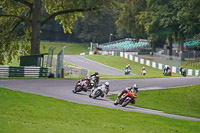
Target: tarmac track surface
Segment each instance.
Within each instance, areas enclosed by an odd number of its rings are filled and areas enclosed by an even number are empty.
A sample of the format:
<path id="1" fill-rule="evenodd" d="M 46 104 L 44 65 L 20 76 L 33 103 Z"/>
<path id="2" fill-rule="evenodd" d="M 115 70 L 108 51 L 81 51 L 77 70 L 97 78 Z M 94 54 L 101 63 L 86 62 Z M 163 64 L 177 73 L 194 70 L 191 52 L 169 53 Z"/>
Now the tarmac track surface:
<path id="1" fill-rule="evenodd" d="M 199 118 L 195 118 L 176 115 L 164 113 L 164 112 L 132 106 L 129 105 L 126 107 L 117 106 L 113 105 L 113 101 L 110 100 L 106 98 L 102 98 L 92 99 L 88 97 L 89 93 L 90 92 L 81 92 L 76 94 L 72 93 L 72 89 L 74 89 L 74 84 L 78 81 L 76 80 L 0 80 L 0 87 L 7 88 L 13 90 L 15 90 L 25 92 L 51 97 L 68 101 L 81 104 L 85 104 L 99 106 L 114 109 L 118 109 L 126 111 L 130 111 L 151 114 L 158 115 L 171 118 L 179 119 L 196 121 L 200 121 L 200 119 Z M 170 78 L 148 79 L 126 79 L 104 80 L 99 81 L 101 82 L 110 81 L 110 94 L 119 92 L 127 86 L 131 86 L 132 84 L 136 83 L 139 85 L 139 89 L 142 90 L 160 89 L 171 88 L 175 87 L 192 85 L 196 84 L 200 84 L 200 77 L 180 77 L 176 78 Z"/>
<path id="2" fill-rule="evenodd" d="M 113 75 L 124 75 L 124 71 L 108 66 L 94 61 L 88 59 L 83 56 L 75 55 L 65 55 L 63 60 L 67 62 L 75 65 L 78 66 L 88 69 L 94 72 L 99 72 L 100 74 Z"/>

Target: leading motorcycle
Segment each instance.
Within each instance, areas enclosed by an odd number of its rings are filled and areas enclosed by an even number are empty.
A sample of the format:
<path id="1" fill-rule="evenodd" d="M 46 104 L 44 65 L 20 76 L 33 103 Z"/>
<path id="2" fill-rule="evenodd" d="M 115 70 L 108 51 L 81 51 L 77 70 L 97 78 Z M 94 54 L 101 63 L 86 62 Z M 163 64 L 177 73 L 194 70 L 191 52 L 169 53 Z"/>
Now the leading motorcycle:
<path id="1" fill-rule="evenodd" d="M 118 105 L 119 104 L 123 106 L 121 107 L 124 107 L 128 105 L 130 103 L 134 103 L 134 99 L 130 97 L 132 97 L 132 96 L 136 98 L 135 93 L 132 91 L 127 91 L 127 93 L 123 94 L 120 98 L 118 97 L 117 98 L 114 102 L 114 105 Z M 120 94 L 118 94 L 119 97 Z"/>

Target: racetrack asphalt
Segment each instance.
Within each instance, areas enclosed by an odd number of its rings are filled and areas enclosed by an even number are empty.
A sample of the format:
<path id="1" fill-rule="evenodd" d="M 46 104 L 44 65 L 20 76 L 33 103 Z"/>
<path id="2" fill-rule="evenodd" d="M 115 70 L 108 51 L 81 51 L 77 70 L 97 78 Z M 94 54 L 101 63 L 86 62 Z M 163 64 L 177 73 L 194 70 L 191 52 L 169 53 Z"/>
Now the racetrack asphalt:
<path id="1" fill-rule="evenodd" d="M 108 66 L 94 61 L 88 59 L 83 56 L 75 55 L 65 55 L 63 60 L 67 62 L 75 65 L 78 66 L 88 69 L 94 72 L 99 72 L 100 74 L 111 75 L 124 75 L 124 71 Z"/>
<path id="2" fill-rule="evenodd" d="M 7 88 L 13 90 L 25 92 L 29 93 L 38 94 L 44 96 L 52 97 L 54 98 L 61 99 L 72 102 L 81 104 L 85 104 L 99 106 L 113 109 L 117 109 L 127 111 L 131 111 L 135 112 L 151 114 L 158 115 L 171 118 L 179 119 L 196 121 L 200 121 L 200 118 L 196 118 L 177 115 L 169 114 L 165 113 L 161 111 L 154 110 L 142 108 L 137 107 L 128 105 L 129 106 L 124 107 L 118 106 L 113 105 L 113 101 L 112 101 L 107 98 L 102 98 L 92 99 L 88 97 L 89 93 L 90 92 L 81 92 L 76 94 L 72 93 L 73 88 L 74 90 L 74 84 L 78 81 L 76 80 L 0 80 L 0 87 Z M 196 84 L 200 84 L 200 77 L 178 77 L 174 78 L 168 78 L 146 79 L 123 79 L 103 80 L 99 81 L 102 82 L 109 81 L 110 83 L 110 94 L 119 92 L 126 87 L 136 83 L 139 85 L 139 89 L 142 90 L 161 89 L 192 85 Z"/>

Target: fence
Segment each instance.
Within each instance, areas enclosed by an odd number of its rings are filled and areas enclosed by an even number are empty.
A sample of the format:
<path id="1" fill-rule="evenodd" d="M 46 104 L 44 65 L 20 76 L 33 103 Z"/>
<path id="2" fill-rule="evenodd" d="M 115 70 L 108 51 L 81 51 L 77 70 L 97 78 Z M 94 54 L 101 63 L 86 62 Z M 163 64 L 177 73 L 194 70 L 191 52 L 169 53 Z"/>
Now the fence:
<path id="1" fill-rule="evenodd" d="M 157 62 L 144 59 L 137 56 L 131 55 L 125 52 L 119 52 L 121 53 L 113 51 L 112 52 L 112 56 L 119 56 L 130 60 L 138 63 L 153 67 L 154 68 L 160 69 L 162 70 L 166 65 L 170 65 L 169 66 L 173 73 L 177 73 L 180 74 L 179 69 L 180 68 L 173 65 L 159 63 Z M 187 75 L 198 76 L 200 76 L 200 70 L 198 70 L 186 69 Z M 81 55 L 86 55 L 85 53 L 81 53 Z"/>
<path id="2" fill-rule="evenodd" d="M 180 67 L 181 65 L 181 57 L 177 57 L 173 56 L 164 55 L 156 53 L 153 53 L 153 61 L 158 63 L 165 64 L 172 66 Z"/>
<path id="3" fill-rule="evenodd" d="M 65 77 L 68 78 L 81 77 L 79 78 L 83 77 L 82 78 L 89 76 L 89 70 L 85 69 L 72 66 L 68 65 L 66 66 L 64 66 L 65 72 Z"/>
<path id="4" fill-rule="evenodd" d="M 22 67 L 6 66 L 0 66 L 0 78 L 16 77 L 32 77 L 36 78 L 43 77 L 48 77 L 50 73 L 52 70 L 52 68 L 48 67 L 50 68 L 38 67 L 28 67 L 30 66 L 25 67 L 21 66 Z"/>
<path id="5" fill-rule="evenodd" d="M 169 66 L 173 73 L 177 73 L 180 74 L 179 69 L 181 68 L 172 65 L 170 66 L 169 64 L 164 64 L 148 60 L 146 60 L 142 58 L 136 57 L 138 56 L 129 55 L 128 53 L 120 52 L 120 57 L 123 57 L 138 63 L 153 67 L 154 68 L 160 69 L 163 70 L 163 68 L 167 65 L 169 65 Z M 186 69 L 187 75 L 200 76 L 200 70 L 198 70 Z"/>

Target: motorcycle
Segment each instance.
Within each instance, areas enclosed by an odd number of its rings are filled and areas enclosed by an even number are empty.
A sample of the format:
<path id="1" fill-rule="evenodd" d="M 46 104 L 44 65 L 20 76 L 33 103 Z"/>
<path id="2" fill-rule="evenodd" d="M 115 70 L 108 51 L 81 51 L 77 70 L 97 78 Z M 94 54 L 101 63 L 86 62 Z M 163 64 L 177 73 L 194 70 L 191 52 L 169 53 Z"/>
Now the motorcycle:
<path id="1" fill-rule="evenodd" d="M 167 70 L 169 71 L 164 71 L 163 75 L 166 76 L 171 76 L 172 74 L 171 70 Z"/>
<path id="2" fill-rule="evenodd" d="M 134 99 L 131 98 L 131 96 L 136 97 L 134 92 L 132 91 L 130 91 L 124 94 L 119 98 L 118 98 L 114 101 L 114 105 L 118 105 L 119 104 L 123 106 L 121 107 L 124 107 L 128 105 L 130 103 L 134 102 Z"/>
<path id="3" fill-rule="evenodd" d="M 72 92 L 75 93 L 83 91 L 87 92 L 86 86 L 88 89 L 90 80 L 88 79 L 82 79 L 78 81 L 75 85 L 74 91 L 73 89 Z"/>
<path id="4" fill-rule="evenodd" d="M 184 69 L 182 69 L 181 75 L 184 77 L 186 77 L 186 70 Z"/>
<path id="5" fill-rule="evenodd" d="M 144 76 L 145 74 L 146 76 L 146 70 L 142 70 L 141 74 Z"/>
<path id="6" fill-rule="evenodd" d="M 131 69 L 127 68 L 125 70 L 125 75 L 130 75 L 130 70 Z"/>
<path id="7" fill-rule="evenodd" d="M 103 97 L 104 97 L 104 96 L 106 93 L 107 89 L 102 85 L 100 86 L 99 86 L 95 88 L 95 87 L 92 89 L 90 95 L 89 93 L 89 97 L 94 99 L 100 96 Z"/>

